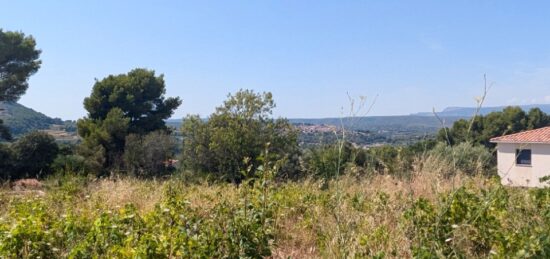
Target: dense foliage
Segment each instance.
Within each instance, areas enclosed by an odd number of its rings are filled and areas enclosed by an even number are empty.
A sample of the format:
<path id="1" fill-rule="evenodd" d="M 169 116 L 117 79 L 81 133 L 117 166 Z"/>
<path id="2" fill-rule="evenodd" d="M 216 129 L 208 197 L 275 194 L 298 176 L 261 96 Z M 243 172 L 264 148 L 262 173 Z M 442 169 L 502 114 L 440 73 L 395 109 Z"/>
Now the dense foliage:
<path id="1" fill-rule="evenodd" d="M 550 192 L 549 188 L 541 189 L 513 191 L 496 184 L 485 190 L 464 186 L 446 195 L 441 196 L 440 201 L 436 203 L 423 199 L 417 200 L 406 214 L 406 218 L 411 221 L 412 225 L 408 234 L 413 241 L 412 252 L 415 257 L 427 258 L 436 256 L 464 258 L 495 257 L 530 258 L 547 258 L 550 254 L 550 223 L 548 202 L 550 197 Z"/>
<path id="2" fill-rule="evenodd" d="M 271 255 L 274 223 L 273 219 L 274 211 L 271 182 L 274 168 L 262 167 L 256 172 L 259 180 L 245 185 L 237 192 L 238 200 L 227 199 L 216 203 L 206 212 L 203 207 L 192 206 L 187 195 L 181 191 L 187 188 L 182 182 L 169 182 L 163 189 L 162 199 L 157 202 L 151 210 L 144 212 L 131 203 L 111 209 L 96 203 L 97 207 L 86 210 L 78 205 L 79 193 L 86 188 L 78 178 L 65 178 L 56 189 L 53 195 L 45 199 L 38 197 L 20 200 L 7 200 L 0 196 L 0 204 L 10 203 L 0 210 L 0 257 L 45 258 L 59 257 L 80 258 L 114 257 L 119 258 L 219 258 L 223 257 L 236 258 L 260 258 Z M 59 206 L 50 206 L 55 202 Z M 66 206 L 72 203 L 78 206 Z"/>
<path id="3" fill-rule="evenodd" d="M 368 178 L 341 177 L 326 189 L 319 188 L 318 182 L 302 181 L 276 185 L 271 182 L 276 170 L 261 166 L 255 173 L 257 178 L 238 186 L 229 184 L 195 184 L 177 177 L 164 182 L 127 179 L 89 181 L 83 178 L 68 177 L 52 179 L 46 182 L 47 192 L 42 195 L 29 194 L 18 196 L 0 192 L 0 257 L 14 258 L 59 257 L 80 258 L 107 257 L 128 258 L 143 257 L 168 258 L 172 257 L 199 258 L 239 257 L 258 258 L 266 256 L 308 258 L 365 258 L 407 258 L 411 257 L 432 258 L 451 257 L 464 258 L 507 257 L 524 258 L 528 257 L 547 258 L 550 251 L 549 233 L 550 227 L 549 209 L 550 193 L 548 189 L 518 189 L 502 187 L 497 180 L 481 177 L 456 178 L 445 180 L 421 170 L 413 179 L 401 180 L 385 176 Z"/>
<path id="4" fill-rule="evenodd" d="M 0 180 L 4 180 L 9 179 L 11 174 L 14 170 L 14 164 L 15 158 L 12 149 L 7 145 L 0 143 Z"/>
<path id="5" fill-rule="evenodd" d="M 79 149 L 79 154 L 87 158 L 87 167 L 96 172 L 100 173 L 104 170 L 110 168 L 122 168 L 122 155 L 124 151 L 125 139 L 128 134 L 128 127 L 130 119 L 125 117 L 122 111 L 118 108 L 113 108 L 103 120 L 82 119 L 78 121 L 78 127 L 79 135 L 83 137 L 83 141 Z"/>
<path id="6" fill-rule="evenodd" d="M 469 175 L 488 175 L 486 176 L 496 175 L 496 162 L 492 153 L 485 147 L 465 142 L 454 146 L 450 146 L 444 143 L 437 144 L 433 149 L 428 152 L 430 158 L 427 162 L 427 166 L 433 169 L 433 171 L 445 176 L 450 176 L 458 174 L 459 172 Z M 443 168 L 448 169 L 445 171 L 438 171 L 438 168 Z"/>
<path id="7" fill-rule="evenodd" d="M 151 70 L 141 69 L 135 69 L 126 74 L 111 75 L 95 83 L 90 96 L 84 99 L 84 106 L 88 113 L 86 120 L 93 121 L 103 121 L 113 109 L 117 108 L 121 110 L 125 118 L 129 118 L 128 132 L 138 134 L 146 133 L 161 129 L 166 129 L 165 120 L 169 118 L 177 107 L 181 104 L 181 100 L 177 97 L 173 97 L 165 98 L 165 84 L 163 75 L 155 76 L 155 72 Z"/>
<path id="8" fill-rule="evenodd" d="M 78 133 L 84 139 L 79 153 L 90 159 L 90 167 L 99 171 L 111 168 L 123 168 L 122 161 L 126 137 L 131 134 L 143 135 L 158 130 L 166 130 L 165 119 L 169 118 L 181 103 L 180 98 L 165 98 L 165 86 L 163 76 L 155 76 L 154 71 L 142 69 L 135 69 L 126 74 L 109 76 L 95 83 L 91 96 L 84 99 L 84 106 L 88 112 L 88 116 L 77 121 Z"/>
<path id="9" fill-rule="evenodd" d="M 15 179 L 29 177 L 33 177 L 34 178 L 46 175 L 50 172 L 50 167 L 60 151 L 53 137 L 45 133 L 39 132 L 33 132 L 18 139 L 16 142 L 9 146 L 5 145 L 0 145 L 0 171 L 2 171 L 0 178 L 7 179 Z"/>
<path id="10" fill-rule="evenodd" d="M 28 87 L 28 78 L 33 74 L 37 72 L 40 67 L 41 62 L 39 58 L 41 51 L 36 48 L 36 42 L 32 36 L 25 36 L 25 34 L 20 32 L 6 31 L 0 30 L 0 101 L 17 101 L 21 95 L 25 93 Z"/>
<path id="11" fill-rule="evenodd" d="M 484 116 L 477 116 L 472 120 L 466 120 L 464 119 L 456 121 L 451 128 L 441 129 L 438 134 L 438 140 L 454 144 L 465 142 L 483 145 L 487 147 L 494 147 L 494 144 L 490 143 L 490 139 L 494 137 L 515 133 L 526 130 L 539 128 L 550 125 L 550 116 L 537 108 L 533 108 L 527 113 L 518 107 L 508 107 L 500 112 L 493 112 Z"/>
<path id="12" fill-rule="evenodd" d="M 185 167 L 193 170 L 217 174 L 220 179 L 238 183 L 247 177 L 246 172 L 249 167 L 255 168 L 265 160 L 274 161 L 284 159 L 286 162 L 281 174 L 289 176 L 296 174 L 298 154 L 297 133 L 286 119 L 274 119 L 270 117 L 272 110 L 275 106 L 271 93 L 259 94 L 249 90 L 242 90 L 230 96 L 205 122 L 197 116 L 188 116 L 182 125 L 183 145 L 182 159 Z M 269 152 L 269 157 L 260 156 L 267 148 Z"/>
<path id="13" fill-rule="evenodd" d="M 172 136 L 163 131 L 156 131 L 145 135 L 131 134 L 127 136 L 123 156 L 126 168 L 132 174 L 136 176 L 148 177 L 162 175 L 174 170 L 174 169 L 169 160 L 174 157 L 174 153 L 176 145 L 175 141 Z"/>
<path id="14" fill-rule="evenodd" d="M 39 58 L 41 51 L 36 48 L 36 42 L 32 36 L 26 36 L 22 32 L 4 31 L 0 28 L 0 103 L 7 101 L 17 101 L 26 91 L 28 87 L 28 78 L 37 71 L 40 67 L 41 62 Z M 3 120 L 0 119 L 0 139 L 11 140 L 11 135 L 8 129 L 4 124 Z"/>
<path id="15" fill-rule="evenodd" d="M 0 140 L 12 140 L 12 136 L 9 129 L 4 123 L 2 119 L 0 119 Z"/>

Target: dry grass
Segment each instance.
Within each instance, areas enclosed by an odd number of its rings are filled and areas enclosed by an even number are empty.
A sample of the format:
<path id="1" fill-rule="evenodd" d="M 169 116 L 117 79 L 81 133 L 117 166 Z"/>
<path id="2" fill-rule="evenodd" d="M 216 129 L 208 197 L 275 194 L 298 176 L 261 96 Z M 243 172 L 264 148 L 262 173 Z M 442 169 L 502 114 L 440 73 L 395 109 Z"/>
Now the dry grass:
<path id="1" fill-rule="evenodd" d="M 274 187 L 273 198 L 277 207 L 275 218 L 276 235 L 273 250 L 273 258 L 325 258 L 370 257 L 383 254 L 387 258 L 408 258 L 412 256 L 410 249 L 411 242 L 406 235 L 407 226 L 403 219 L 403 213 L 409 208 L 413 201 L 421 197 L 435 202 L 441 194 L 467 184 L 483 187 L 486 183 L 486 178 L 457 175 L 451 178 L 443 178 L 418 166 L 410 179 L 401 179 L 386 175 L 378 175 L 367 177 L 344 176 L 330 182 L 327 189 L 320 188 L 323 184 L 314 180 L 306 180 L 298 182 L 281 183 Z M 45 182 L 46 194 L 45 199 L 49 199 L 62 211 L 68 206 L 76 206 L 81 213 L 88 213 L 92 218 L 100 211 L 117 209 L 129 203 L 135 205 L 139 212 L 144 213 L 150 212 L 164 199 L 166 188 L 172 188 L 189 201 L 191 206 L 207 216 L 217 204 L 223 201 L 237 204 L 239 197 L 239 187 L 228 184 L 210 184 L 206 183 L 190 184 L 176 178 L 162 181 L 119 178 L 77 182 L 72 186 L 52 180 Z M 5 198 L 9 190 L 4 186 L 0 194 L 0 206 L 7 207 Z M 0 209 L 0 218 L 6 213 L 6 209 Z"/>

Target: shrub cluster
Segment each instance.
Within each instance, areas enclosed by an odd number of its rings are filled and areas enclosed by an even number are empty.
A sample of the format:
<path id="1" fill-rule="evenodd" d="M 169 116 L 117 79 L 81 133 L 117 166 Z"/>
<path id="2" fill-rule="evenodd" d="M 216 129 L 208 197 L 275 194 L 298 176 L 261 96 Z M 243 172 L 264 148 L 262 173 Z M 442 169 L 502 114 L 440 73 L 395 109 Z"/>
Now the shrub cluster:
<path id="1" fill-rule="evenodd" d="M 37 177 L 46 175 L 51 171 L 50 167 L 59 152 L 59 148 L 54 138 L 46 133 L 38 132 L 32 132 L 20 138 L 14 143 L 10 145 L 2 144 L 0 142 L 0 179 L 14 179 L 26 177 Z"/>
<path id="2" fill-rule="evenodd" d="M 404 217 L 411 222 L 408 235 L 413 242 L 411 248 L 414 256 L 423 258 L 442 257 L 471 258 L 485 257 L 538 258 L 546 258 L 550 256 L 550 209 L 547 205 L 550 200 L 550 189 L 533 189 L 528 192 L 523 190 L 510 190 L 496 183 L 490 188 L 484 190 L 463 186 L 454 191 L 442 196 L 440 200 L 436 203 L 423 199 L 417 199 Z"/>
<path id="3" fill-rule="evenodd" d="M 0 257 L 17 258 L 56 258 L 60 257 L 79 258 L 223 258 L 260 258 L 271 255 L 271 247 L 274 236 L 274 208 L 270 180 L 273 174 L 261 167 L 256 181 L 247 182 L 240 190 L 237 202 L 221 198 L 212 208 L 192 207 L 187 199 L 179 190 L 183 187 L 181 183 L 173 182 L 166 185 L 163 199 L 150 212 L 139 212 L 133 204 L 127 204 L 115 210 L 108 210 L 101 208 L 83 213 L 81 207 L 67 205 L 72 203 L 80 190 L 71 186 L 82 187 L 71 183 L 69 178 L 64 179 L 66 183 L 51 200 L 39 197 L 27 198 L 10 202 L 4 217 L 0 217 Z M 63 206 L 63 210 L 57 210 L 55 204 Z M 5 202 L 0 195 L 0 204 Z"/>

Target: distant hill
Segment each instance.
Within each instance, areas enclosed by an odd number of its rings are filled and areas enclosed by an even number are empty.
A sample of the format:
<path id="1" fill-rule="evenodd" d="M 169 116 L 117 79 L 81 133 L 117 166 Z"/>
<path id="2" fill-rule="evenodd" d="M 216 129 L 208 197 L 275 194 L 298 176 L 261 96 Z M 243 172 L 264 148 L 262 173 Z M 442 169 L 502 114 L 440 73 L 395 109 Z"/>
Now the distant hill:
<path id="1" fill-rule="evenodd" d="M 387 130 L 410 130 L 426 132 L 432 132 L 436 131 L 442 127 L 441 123 L 432 113 L 431 116 L 408 115 L 392 116 L 371 116 L 361 117 L 329 118 L 290 118 L 289 121 L 293 124 L 316 125 L 332 125 L 339 126 L 343 123 L 346 128 L 352 130 L 366 130 L 370 131 Z M 453 122 L 460 119 L 470 117 L 468 116 L 443 116 L 442 118 L 446 126 L 451 126 Z M 167 125 L 174 127 L 177 129 L 181 126 L 182 120 L 180 119 L 167 119 Z"/>
<path id="2" fill-rule="evenodd" d="M 339 126 L 343 123 L 346 128 L 352 130 L 366 130 L 370 131 L 387 130 L 411 130 L 427 132 L 437 131 L 441 127 L 441 123 L 432 113 L 432 116 L 402 115 L 400 116 L 375 116 L 336 118 L 290 118 L 289 121 L 293 124 L 316 125 L 332 125 Z M 465 118 L 469 116 L 445 116 L 441 118 L 445 121 L 445 126 L 451 126 L 454 121 Z M 167 119 L 167 125 L 174 127 L 177 129 L 181 126 L 182 120 L 180 119 Z"/>
<path id="3" fill-rule="evenodd" d="M 441 123 L 431 112 L 422 112 L 409 115 L 391 116 L 374 116 L 347 118 L 310 118 L 304 119 L 298 118 L 288 119 L 291 123 L 295 124 L 318 125 L 332 125 L 339 126 L 342 122 L 347 129 L 359 131 L 369 131 L 373 132 L 382 131 L 416 133 L 434 133 L 443 126 Z M 48 129 L 53 125 L 64 125 L 65 130 L 72 132 L 76 131 L 74 122 L 64 121 L 58 118 L 52 118 L 34 110 L 17 103 L 0 103 L 0 117 L 9 128 L 14 135 L 19 135 L 33 130 Z M 445 126 L 450 126 L 457 120 L 464 118 L 470 118 L 474 113 L 476 108 L 472 107 L 449 107 L 436 114 L 444 121 Z M 546 113 L 550 113 L 550 104 L 536 104 L 532 105 L 523 105 L 519 106 L 525 111 L 537 107 Z M 480 110 L 480 114 L 484 115 L 492 112 L 502 110 L 507 106 L 500 106 L 496 107 L 484 107 Z M 166 124 L 177 129 L 181 127 L 182 119 L 169 119 Z"/>
<path id="4" fill-rule="evenodd" d="M 477 108 L 471 107 L 448 107 L 442 111 L 436 113 L 440 116 L 454 116 L 471 117 L 475 112 Z M 544 113 L 550 113 L 550 104 L 534 104 L 530 105 L 517 105 L 522 109 L 527 112 L 533 108 L 537 108 L 541 109 Z M 500 111 L 509 106 L 497 106 L 493 107 L 482 107 L 480 110 L 479 115 L 485 115 L 492 112 Z M 416 116 L 433 116 L 433 112 L 419 112 L 421 113 L 410 114 Z"/>
<path id="5" fill-rule="evenodd" d="M 343 124 L 346 128 L 356 130 L 367 130 L 371 131 L 386 130 L 413 130 L 418 131 L 433 132 L 442 127 L 441 122 L 434 116 L 426 116 L 404 115 L 402 116 L 373 116 L 348 118 L 333 118 L 311 119 L 290 119 L 290 122 L 294 124 L 333 125 L 339 125 Z M 450 126 L 455 121 L 466 117 L 463 116 L 445 116 L 441 118 L 445 121 L 445 126 Z"/>
<path id="6" fill-rule="evenodd" d="M 18 103 L 10 102 L 0 102 L 0 117 L 4 122 L 4 123 L 10 130 L 11 134 L 17 136 L 31 131 L 45 129 L 49 129 L 53 125 L 63 125 L 66 123 L 64 121 L 58 118 L 52 118 L 45 115 L 30 108 L 24 106 Z"/>

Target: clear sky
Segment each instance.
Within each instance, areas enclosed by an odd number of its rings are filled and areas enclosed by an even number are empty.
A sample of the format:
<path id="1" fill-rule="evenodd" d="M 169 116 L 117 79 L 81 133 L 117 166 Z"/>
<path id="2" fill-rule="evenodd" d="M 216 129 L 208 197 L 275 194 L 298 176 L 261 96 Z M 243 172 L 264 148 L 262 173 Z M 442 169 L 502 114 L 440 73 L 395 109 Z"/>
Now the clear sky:
<path id="1" fill-rule="evenodd" d="M 277 106 L 275 115 L 289 117 L 322 117 L 339 116 L 343 107 L 348 107 L 347 93 L 353 96 L 379 97 L 370 115 L 388 115 L 407 114 L 452 106 L 473 106 L 475 96 L 481 95 L 484 72 L 493 84 L 487 99 L 486 105 L 550 103 L 550 1 L 300 1 L 47 1 L 0 1 L 0 29 L 21 31 L 34 36 L 42 53 L 43 66 L 30 80 L 30 88 L 20 102 L 45 114 L 66 119 L 75 119 L 87 115 L 82 104 L 83 98 L 90 94 L 95 78 L 100 79 L 110 74 L 125 73 L 136 67 L 145 67 L 165 75 L 168 96 L 180 96 L 184 102 L 173 117 L 180 118 L 189 113 L 207 116 L 223 101 L 228 93 L 244 88 L 273 92 Z"/>

